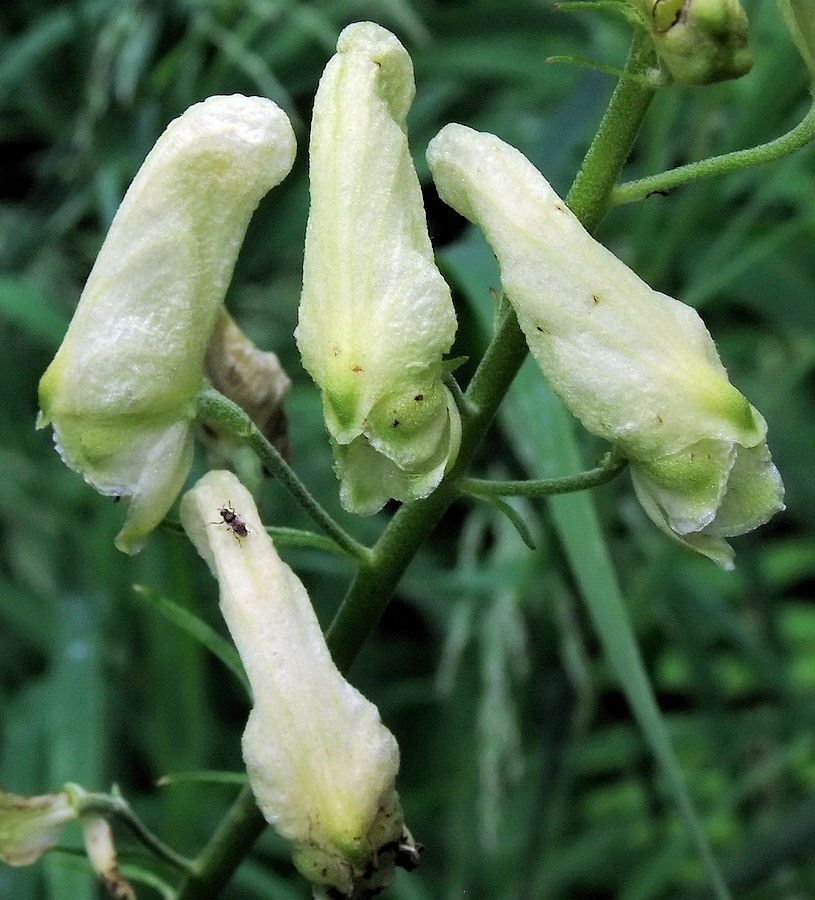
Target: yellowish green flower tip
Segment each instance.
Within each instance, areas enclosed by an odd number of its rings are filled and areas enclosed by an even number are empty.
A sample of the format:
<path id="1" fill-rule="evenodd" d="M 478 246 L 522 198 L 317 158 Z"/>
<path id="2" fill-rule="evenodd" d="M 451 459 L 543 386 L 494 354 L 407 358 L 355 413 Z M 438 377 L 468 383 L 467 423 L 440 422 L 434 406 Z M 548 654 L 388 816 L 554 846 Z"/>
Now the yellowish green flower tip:
<path id="1" fill-rule="evenodd" d="M 79 816 L 66 792 L 30 797 L 0 791 L 0 861 L 12 866 L 25 866 L 33 862 L 58 843 L 65 825 Z"/>
<path id="2" fill-rule="evenodd" d="M 810 72 L 811 77 L 815 79 L 815 0 L 778 0 L 781 10 L 791 36 Z"/>
<path id="3" fill-rule="evenodd" d="M 310 146 L 311 205 L 306 236 L 303 291 L 296 335 L 303 362 L 322 392 L 326 422 L 334 448 L 343 506 L 362 515 L 378 511 L 389 498 L 408 500 L 425 497 L 435 488 L 457 455 L 460 435 L 460 414 L 442 379 L 446 371 L 441 358 L 453 344 L 456 321 L 449 290 L 434 263 L 420 190 L 405 135 L 405 119 L 414 95 L 413 67 L 408 53 L 394 35 L 372 22 L 349 25 L 339 36 L 336 53 L 324 71 L 315 99 Z"/>
<path id="4" fill-rule="evenodd" d="M 702 85 L 740 77 L 751 69 L 753 61 L 749 40 L 747 16 L 737 0 L 630 0 L 646 24 L 652 36 L 656 50 L 666 68 L 677 82 L 692 85 Z"/>
<path id="5" fill-rule="evenodd" d="M 193 106 L 169 125 L 145 160 L 123 200 L 97 258 L 62 346 L 41 380 L 39 427 L 53 424 L 55 444 L 64 461 L 103 494 L 131 497 L 126 522 L 115 543 L 124 552 L 135 553 L 172 505 L 188 473 L 192 454 L 191 428 L 195 398 L 204 383 L 204 356 L 250 217 L 262 196 L 285 177 L 294 161 L 295 139 L 287 115 L 268 99 L 236 95 L 212 97 Z"/>
<path id="6" fill-rule="evenodd" d="M 396 741 L 381 722 L 377 708 L 344 679 L 333 663 L 304 586 L 280 558 L 258 515 L 253 498 L 232 473 L 212 470 L 184 495 L 179 513 L 185 530 L 219 582 L 221 609 L 241 658 L 253 692 L 254 703 L 243 738 L 243 754 L 252 788 L 264 816 L 292 846 L 294 863 L 310 881 L 348 896 L 371 879 L 375 882 L 392 880 L 396 849 L 409 841 L 394 785 L 400 759 Z M 221 510 L 231 511 L 225 523 Z"/>
<path id="7" fill-rule="evenodd" d="M 589 234 L 530 162 L 520 152 L 495 137 L 454 123 L 443 128 L 428 147 L 428 161 L 441 198 L 483 230 L 498 259 L 505 293 L 513 306 L 532 353 L 553 388 L 589 431 L 618 445 L 628 457 L 636 492 L 647 514 L 670 536 L 728 568 L 732 566 L 732 550 L 724 539 L 756 528 L 783 507 L 783 485 L 765 444 L 766 425 L 762 417 L 730 383 L 708 331 L 694 309 L 652 289 Z"/>

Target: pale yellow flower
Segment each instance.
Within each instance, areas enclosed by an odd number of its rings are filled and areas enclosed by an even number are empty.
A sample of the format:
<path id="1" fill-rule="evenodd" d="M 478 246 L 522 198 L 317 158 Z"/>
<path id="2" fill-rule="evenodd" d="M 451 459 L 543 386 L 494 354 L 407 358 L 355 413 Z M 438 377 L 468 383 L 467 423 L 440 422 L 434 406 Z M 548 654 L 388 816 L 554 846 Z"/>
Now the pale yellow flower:
<path id="1" fill-rule="evenodd" d="M 311 206 L 306 237 L 303 290 L 296 336 L 304 364 L 322 391 L 325 417 L 334 450 L 343 506 L 362 515 L 377 511 L 390 498 L 409 500 L 429 495 L 456 458 L 460 437 L 460 417 L 452 395 L 442 381 L 446 368 L 441 358 L 453 344 L 456 322 L 449 289 L 435 266 L 420 189 L 407 143 L 404 121 L 415 95 L 411 57 L 394 35 L 377 25 L 364 22 L 350 25 L 340 34 L 336 54 L 325 68 L 315 100 L 310 145 Z"/>
<path id="2" fill-rule="evenodd" d="M 287 175 L 294 158 L 295 140 L 288 118 L 271 100 L 236 95 L 212 97 L 193 106 L 169 125 L 147 157 L 120 206 L 88 280 L 61 348 L 40 382 L 40 428 L 52 423 L 55 442 L 63 460 L 103 494 L 131 497 L 127 517 L 116 543 L 124 552 L 136 552 L 173 503 L 190 469 L 195 398 L 204 384 L 204 356 L 250 218 L 261 197 Z"/>
<path id="3" fill-rule="evenodd" d="M 482 228 L 499 261 L 503 286 L 534 356 L 554 390 L 589 431 L 617 444 L 628 457 L 636 493 L 652 521 L 675 539 L 726 566 L 732 565 L 732 550 L 723 538 L 742 534 L 767 521 L 783 504 L 783 486 L 765 443 L 766 422 L 730 382 L 706 327 L 695 310 L 650 288 L 633 271 L 589 235 L 543 177 L 521 153 L 494 136 L 455 124 L 446 126 L 429 144 L 428 160 L 440 195 L 446 202 Z"/>

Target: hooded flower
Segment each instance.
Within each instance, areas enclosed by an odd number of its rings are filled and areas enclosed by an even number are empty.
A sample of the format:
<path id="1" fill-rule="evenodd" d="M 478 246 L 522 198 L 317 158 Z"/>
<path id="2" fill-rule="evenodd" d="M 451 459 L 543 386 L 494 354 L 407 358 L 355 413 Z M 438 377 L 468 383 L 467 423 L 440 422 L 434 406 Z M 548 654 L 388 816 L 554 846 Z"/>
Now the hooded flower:
<path id="1" fill-rule="evenodd" d="M 343 506 L 361 514 L 374 513 L 390 498 L 405 500 L 426 497 L 436 486 L 459 452 L 460 418 L 452 396 L 442 381 L 446 368 L 441 358 L 452 346 L 456 323 L 449 290 L 434 263 L 419 185 L 405 135 L 405 119 L 414 97 L 412 62 L 397 37 L 372 22 L 347 26 L 338 39 L 337 52 L 324 71 L 315 100 L 310 145 L 311 205 L 306 237 L 303 290 L 296 336 L 304 364 L 322 391 L 325 417 L 334 450 Z"/>
<path id="2" fill-rule="evenodd" d="M 683 84 L 702 85 L 740 77 L 751 69 L 753 60 L 749 45 L 748 20 L 738 0 L 628 0 L 645 21 L 654 41 L 654 45 L 665 66 L 676 81 Z"/>
<path id="3" fill-rule="evenodd" d="M 271 100 L 238 96 L 216 96 L 195 105 L 170 124 L 150 152 L 122 202 L 95 263 L 62 346 L 40 382 L 40 428 L 53 423 L 55 444 L 64 461 L 103 494 L 131 497 L 127 518 L 116 543 L 124 552 L 136 552 L 173 503 L 190 469 L 195 399 L 204 382 L 204 356 L 250 217 L 262 196 L 285 177 L 294 161 L 295 139 L 287 117 Z"/>
<path id="4" fill-rule="evenodd" d="M 243 738 L 243 754 L 252 788 L 263 815 L 292 846 L 295 865 L 312 883 L 357 897 L 368 896 L 362 886 L 372 889 L 391 883 L 394 869 L 417 852 L 405 828 L 394 784 L 400 758 L 396 741 L 380 720 L 378 710 L 342 677 L 331 657 L 304 586 L 278 555 L 259 518 L 251 495 L 231 472 L 211 470 L 181 501 L 181 520 L 185 530 L 219 582 L 221 609 L 251 684 L 254 702 Z M 226 507 L 233 515 L 229 525 L 212 523 Z"/>
<path id="5" fill-rule="evenodd" d="M 646 512 L 661 529 L 686 545 L 728 567 L 732 565 L 732 550 L 723 538 L 744 533 L 767 521 L 783 504 L 783 486 L 765 443 L 766 425 L 763 418 L 730 383 L 713 341 L 694 309 L 652 289 L 590 235 L 524 155 L 495 137 L 456 124 L 444 127 L 428 147 L 428 159 L 439 193 L 448 204 L 482 228 L 498 259 L 503 285 L 533 354 L 552 387 L 590 432 L 617 443 L 629 459 L 635 490 Z"/>

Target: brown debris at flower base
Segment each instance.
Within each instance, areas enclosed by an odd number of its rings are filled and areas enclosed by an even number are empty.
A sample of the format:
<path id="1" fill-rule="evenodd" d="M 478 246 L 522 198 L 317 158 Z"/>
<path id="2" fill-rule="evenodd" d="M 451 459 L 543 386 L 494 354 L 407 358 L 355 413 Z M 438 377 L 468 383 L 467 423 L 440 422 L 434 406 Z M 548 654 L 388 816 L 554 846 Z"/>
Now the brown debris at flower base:
<path id="1" fill-rule="evenodd" d="M 290 447 L 285 413 L 283 409 L 283 400 L 291 385 L 291 381 L 282 368 L 276 354 L 259 350 L 240 330 L 228 314 L 222 309 L 209 344 L 205 361 L 205 372 L 214 388 L 241 407 L 264 435 L 286 459 L 290 459 Z M 226 436 L 216 424 L 206 423 L 208 431 L 215 434 L 215 442 L 224 440 Z"/>

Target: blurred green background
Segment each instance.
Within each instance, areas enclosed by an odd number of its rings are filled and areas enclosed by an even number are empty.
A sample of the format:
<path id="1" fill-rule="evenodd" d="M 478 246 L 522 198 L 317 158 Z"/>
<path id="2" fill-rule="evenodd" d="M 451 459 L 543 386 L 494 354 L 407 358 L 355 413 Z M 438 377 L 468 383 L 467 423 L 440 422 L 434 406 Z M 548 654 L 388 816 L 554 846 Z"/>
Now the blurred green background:
<path id="1" fill-rule="evenodd" d="M 808 149 L 780 162 L 611 211 L 598 236 L 654 286 L 700 308 L 734 382 L 768 418 L 770 447 L 786 482 L 788 510 L 756 533 L 736 540 L 737 570 L 729 574 L 673 545 L 642 515 L 626 475 L 590 495 L 516 505 L 537 539 L 534 552 L 489 507 L 454 505 L 410 570 L 351 675 L 399 739 L 403 760 L 399 784 L 408 824 L 427 849 L 420 869 L 400 876 L 388 895 L 398 900 L 694 897 L 709 894 L 698 856 L 621 689 L 635 675 L 609 664 L 592 621 L 622 596 L 697 812 L 736 897 L 815 897 L 815 543 L 815 492 L 811 456 L 815 440 L 815 151 Z M 620 18 L 598 11 L 567 12 L 534 0 L 327 2 L 228 0 L 144 2 L 20 0 L 0 10 L 0 324 L 0 532 L 0 786 L 17 793 L 46 793 L 70 780 L 101 791 L 115 781 L 153 828 L 183 853 L 196 853 L 232 800 L 234 786 L 181 783 L 157 789 L 159 776 L 202 769 L 238 770 L 247 702 L 229 672 L 131 590 L 141 583 L 222 629 L 215 585 L 186 539 L 163 530 L 132 560 L 112 548 L 124 512 L 62 465 L 46 432 L 34 432 L 37 383 L 61 339 L 112 215 L 138 166 L 168 121 L 207 95 L 236 92 L 270 96 L 290 113 L 301 147 L 294 172 L 262 204 L 254 219 L 226 303 L 259 346 L 277 351 L 295 383 L 287 404 L 295 467 L 309 487 L 355 534 L 372 541 L 388 515 L 358 521 L 341 512 L 316 390 L 299 364 L 294 338 L 307 198 L 307 124 L 316 83 L 344 24 L 368 17 L 395 31 L 413 54 L 418 85 L 409 132 L 420 176 L 426 184 L 425 144 L 449 120 L 494 132 L 527 153 L 561 194 L 567 190 L 613 86 L 613 78 L 591 69 L 544 62 L 549 55 L 574 54 L 621 66 L 630 34 Z M 666 87 L 654 101 L 625 174 L 629 178 L 769 139 L 791 128 L 808 109 L 807 75 L 782 26 L 775 3 L 747 3 L 757 65 L 739 82 L 704 88 Z M 598 450 L 553 402 L 537 369 L 526 366 L 480 454 L 480 473 L 524 478 L 594 464 Z M 489 286 L 498 286 L 489 249 L 427 190 L 426 203 L 440 262 L 454 289 L 461 328 L 454 353 L 478 359 L 491 325 Z M 0 868 L 0 899 L 96 897 L 83 857 L 59 850 L 29 869 Z M 225 892 L 228 898 L 307 898 L 280 841 L 268 829 Z M 326 623 L 338 605 L 351 571 L 346 563 L 313 551 L 286 551 Z M 306 526 L 307 521 L 276 485 L 253 483 L 268 524 Z M 145 857 L 124 831 L 117 831 L 124 867 Z M 79 846 L 79 833 L 67 832 L 64 850 Z M 605 638 L 624 640 L 618 622 Z M 140 884 L 139 897 L 160 895 Z"/>

